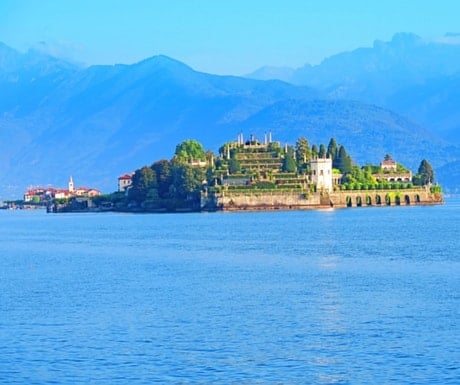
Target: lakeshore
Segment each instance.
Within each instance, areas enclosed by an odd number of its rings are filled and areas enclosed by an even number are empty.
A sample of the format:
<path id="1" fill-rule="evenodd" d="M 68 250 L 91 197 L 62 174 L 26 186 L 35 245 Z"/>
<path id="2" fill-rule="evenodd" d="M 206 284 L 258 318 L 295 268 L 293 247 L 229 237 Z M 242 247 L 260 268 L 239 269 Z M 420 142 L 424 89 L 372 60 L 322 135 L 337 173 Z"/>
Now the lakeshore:
<path id="1" fill-rule="evenodd" d="M 435 205 L 444 204 L 443 194 L 436 192 L 432 192 L 427 188 L 414 188 L 404 190 L 393 190 L 339 191 L 329 193 L 323 192 L 316 193 L 282 192 L 271 192 L 261 191 L 241 192 L 202 194 L 200 206 L 189 208 L 153 208 L 147 209 L 136 206 L 128 207 L 118 207 L 114 205 L 106 205 L 98 206 L 89 198 L 81 198 L 70 203 L 59 204 L 53 203 L 46 207 L 49 213 L 76 212 L 109 212 L 156 213 L 172 213 L 230 211 L 270 211 L 334 209 L 351 208 L 427 205 Z"/>

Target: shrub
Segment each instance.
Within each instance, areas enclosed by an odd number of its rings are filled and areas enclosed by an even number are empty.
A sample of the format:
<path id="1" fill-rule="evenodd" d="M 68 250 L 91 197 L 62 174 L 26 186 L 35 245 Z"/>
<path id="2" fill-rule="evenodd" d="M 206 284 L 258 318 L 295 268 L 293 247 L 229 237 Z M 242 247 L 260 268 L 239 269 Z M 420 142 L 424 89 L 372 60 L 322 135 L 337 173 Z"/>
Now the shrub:
<path id="1" fill-rule="evenodd" d="M 276 185 L 275 184 L 275 183 L 267 181 L 259 181 L 255 183 L 255 186 L 260 189 L 274 189 Z"/>
<path id="2" fill-rule="evenodd" d="M 441 193 L 442 191 L 442 187 L 440 186 L 431 186 L 430 188 L 430 192 L 433 193 Z"/>

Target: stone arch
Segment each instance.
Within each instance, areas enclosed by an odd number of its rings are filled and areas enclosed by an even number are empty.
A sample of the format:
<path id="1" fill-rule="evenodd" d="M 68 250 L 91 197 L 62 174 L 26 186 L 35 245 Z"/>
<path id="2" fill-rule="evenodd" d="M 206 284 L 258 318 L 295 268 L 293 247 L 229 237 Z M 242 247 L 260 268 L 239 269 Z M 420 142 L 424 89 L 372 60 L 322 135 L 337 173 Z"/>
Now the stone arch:
<path id="1" fill-rule="evenodd" d="M 357 195 L 359 196 L 356 196 L 356 206 L 358 207 L 362 207 L 362 200 L 361 196 Z"/>
<path id="2" fill-rule="evenodd" d="M 352 198 L 349 196 L 347 196 L 346 199 L 346 206 L 348 207 L 352 207 Z"/>
<path id="3" fill-rule="evenodd" d="M 391 204 L 391 197 L 388 193 L 387 195 L 386 193 L 385 200 L 386 205 L 390 206 Z"/>
<path id="4" fill-rule="evenodd" d="M 405 195 L 404 200 L 406 205 L 410 205 L 411 203 L 410 197 L 409 195 Z"/>
<path id="5" fill-rule="evenodd" d="M 398 206 L 401 204 L 401 199 L 400 195 L 396 195 L 394 201 L 395 205 L 399 205 Z"/>
<path id="6" fill-rule="evenodd" d="M 376 195 L 375 198 L 376 205 L 380 205 L 382 204 L 382 200 L 380 195 Z"/>
<path id="7" fill-rule="evenodd" d="M 421 201 L 420 196 L 419 194 L 415 194 L 414 198 L 416 203 L 420 203 Z"/>
<path id="8" fill-rule="evenodd" d="M 372 206 L 372 197 L 370 195 L 366 195 L 366 205 L 370 206 L 371 204 Z"/>

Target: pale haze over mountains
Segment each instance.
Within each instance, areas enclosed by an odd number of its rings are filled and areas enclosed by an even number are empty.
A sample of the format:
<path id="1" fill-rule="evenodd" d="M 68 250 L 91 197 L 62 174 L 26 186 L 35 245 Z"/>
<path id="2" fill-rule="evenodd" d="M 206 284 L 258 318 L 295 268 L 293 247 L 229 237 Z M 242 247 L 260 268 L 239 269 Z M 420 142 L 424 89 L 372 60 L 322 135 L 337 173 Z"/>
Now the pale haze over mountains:
<path id="1" fill-rule="evenodd" d="M 458 35 L 448 35 L 440 42 L 426 41 L 413 34 L 399 33 L 389 42 L 375 41 L 372 48 L 360 48 L 350 52 L 341 53 L 326 59 L 320 65 L 314 66 L 307 65 L 297 69 L 288 68 L 264 67 L 246 76 L 250 78 L 263 80 L 278 79 L 297 85 L 306 85 L 319 90 L 330 98 L 356 100 L 387 108 L 404 115 L 416 122 L 433 130 L 446 139 L 460 143 L 460 111 L 454 107 L 460 100 L 460 39 Z"/>
<path id="2" fill-rule="evenodd" d="M 77 185 L 100 188 L 104 192 L 114 192 L 118 175 L 173 155 L 175 145 L 186 139 L 196 139 L 215 152 L 222 143 L 235 139 L 239 132 L 261 136 L 271 130 L 274 139 L 293 144 L 299 136 L 306 136 L 311 143 L 327 143 L 332 136 L 345 146 L 357 163 L 377 163 L 388 153 L 415 171 L 423 157 L 428 159 L 435 168 L 439 181 L 452 191 L 460 187 L 460 45 L 450 44 L 449 35 L 443 43 L 426 42 L 414 35 L 398 34 L 389 42 L 375 42 L 374 46 L 332 56 L 317 66 L 306 66 L 298 69 L 263 68 L 246 77 L 220 76 L 197 72 L 185 64 L 164 56 L 156 56 L 132 65 L 96 66 L 84 68 L 36 51 L 22 54 L 0 43 L 0 139 L 4 145 L 1 155 L 0 187 L 4 192 L 0 199 L 19 197 L 28 185 L 45 185 L 64 186 L 71 174 Z"/>

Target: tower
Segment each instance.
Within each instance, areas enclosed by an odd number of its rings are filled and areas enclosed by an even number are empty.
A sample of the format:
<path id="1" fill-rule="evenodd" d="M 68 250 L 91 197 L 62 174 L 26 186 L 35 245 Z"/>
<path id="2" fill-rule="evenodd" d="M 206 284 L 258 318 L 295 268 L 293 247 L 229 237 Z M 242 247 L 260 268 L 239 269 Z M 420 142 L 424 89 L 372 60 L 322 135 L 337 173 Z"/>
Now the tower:
<path id="1" fill-rule="evenodd" d="M 311 160 L 310 163 L 312 174 L 311 179 L 313 184 L 317 186 L 318 190 L 323 189 L 330 192 L 333 189 L 332 184 L 332 159 L 328 158 L 317 158 Z"/>
<path id="2" fill-rule="evenodd" d="M 73 176 L 70 176 L 68 184 L 68 191 L 70 192 L 74 192 L 74 183 L 72 177 Z"/>

